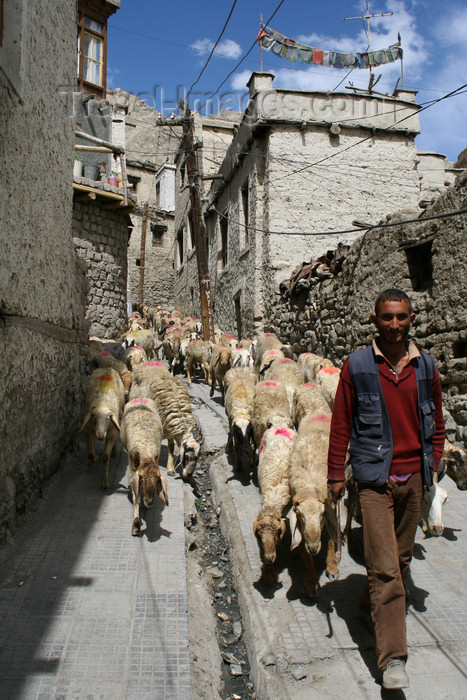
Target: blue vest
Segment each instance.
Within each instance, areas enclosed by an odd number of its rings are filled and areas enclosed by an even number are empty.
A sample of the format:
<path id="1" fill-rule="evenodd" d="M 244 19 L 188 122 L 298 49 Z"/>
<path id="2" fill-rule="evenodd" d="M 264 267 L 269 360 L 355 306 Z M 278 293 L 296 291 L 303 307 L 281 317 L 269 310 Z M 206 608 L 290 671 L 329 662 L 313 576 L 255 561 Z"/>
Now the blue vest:
<path id="1" fill-rule="evenodd" d="M 377 361 L 372 346 L 349 354 L 349 368 L 356 394 L 356 410 L 354 415 L 349 447 L 353 476 L 358 483 L 368 486 L 381 486 L 388 482 L 392 462 L 394 445 L 392 430 L 381 386 Z M 413 360 L 416 378 L 422 452 L 422 476 L 426 487 L 432 486 L 434 464 L 432 439 L 436 429 L 434 416 L 435 408 L 432 396 L 432 384 L 434 369 L 434 359 L 422 352 L 420 357 Z"/>

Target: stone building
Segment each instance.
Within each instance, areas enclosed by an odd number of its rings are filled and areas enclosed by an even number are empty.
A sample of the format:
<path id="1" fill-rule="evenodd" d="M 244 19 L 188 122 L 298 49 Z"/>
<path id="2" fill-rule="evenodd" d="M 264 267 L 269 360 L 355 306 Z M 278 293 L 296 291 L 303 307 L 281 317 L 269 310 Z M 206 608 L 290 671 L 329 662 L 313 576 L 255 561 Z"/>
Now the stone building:
<path id="1" fill-rule="evenodd" d="M 215 319 L 221 326 L 241 334 L 251 334 L 261 328 L 269 312 L 270 302 L 279 281 L 289 276 L 296 265 L 323 254 L 340 243 L 351 244 L 360 234 L 353 221 L 373 223 L 397 209 L 416 206 L 421 198 L 420 174 L 415 166 L 425 158 L 417 155 L 414 140 L 419 131 L 418 106 L 414 102 L 415 93 L 401 90 L 394 97 L 371 94 L 308 92 L 272 88 L 273 75 L 255 72 L 249 80 L 250 102 L 219 170 L 222 179 L 213 181 L 205 203 L 205 216 L 209 242 L 211 288 L 216 301 Z M 445 165 L 439 163 L 438 168 L 444 187 Z M 191 283 L 185 280 L 183 289 L 191 289 Z"/>
<path id="2" fill-rule="evenodd" d="M 184 152 L 180 149 L 176 159 L 176 206 L 175 210 L 174 285 L 174 297 L 175 305 L 188 315 L 193 314 L 200 316 L 200 307 L 197 262 L 195 253 L 190 198 Z M 193 113 L 194 125 L 194 136 L 200 187 L 200 198 L 206 197 L 211 184 L 209 180 L 203 181 L 200 177 L 216 175 L 235 134 L 242 116 L 240 113 L 227 111 L 203 119 L 198 113 Z"/>
<path id="3" fill-rule="evenodd" d="M 282 294 L 276 287 L 264 329 L 276 332 L 284 343 L 291 343 L 296 353 L 311 351 L 327 356 L 340 366 L 349 353 L 368 344 L 374 335 L 370 317 L 377 294 L 384 289 L 395 287 L 404 290 L 411 298 L 416 314 L 413 334 L 418 345 L 434 357 L 440 374 L 447 420 L 447 434 L 449 439 L 467 444 L 467 311 L 465 301 L 467 297 L 467 214 L 442 217 L 443 213 L 456 212 L 467 209 L 467 172 L 465 172 L 421 214 L 419 210 L 395 212 L 385 223 L 391 225 L 370 230 L 353 244 L 340 272 L 332 279 L 321 281 L 297 295 Z M 421 221 L 409 224 L 397 223 L 418 216 Z M 441 217 L 426 221 L 422 220 L 429 216 Z"/>
<path id="4" fill-rule="evenodd" d="M 72 245 L 72 182 L 74 141 L 71 114 L 64 90 L 76 84 L 76 4 L 74 0 L 46 3 L 36 0 L 3 3 L 3 43 L 0 50 L 0 235 L 2 252 L 0 266 L 0 352 L 2 359 L 2 381 L 0 385 L 0 541 L 6 540 L 17 519 L 39 495 L 41 483 L 56 470 L 81 417 L 83 390 L 84 346 L 87 336 L 84 315 L 86 284 L 82 264 Z"/>

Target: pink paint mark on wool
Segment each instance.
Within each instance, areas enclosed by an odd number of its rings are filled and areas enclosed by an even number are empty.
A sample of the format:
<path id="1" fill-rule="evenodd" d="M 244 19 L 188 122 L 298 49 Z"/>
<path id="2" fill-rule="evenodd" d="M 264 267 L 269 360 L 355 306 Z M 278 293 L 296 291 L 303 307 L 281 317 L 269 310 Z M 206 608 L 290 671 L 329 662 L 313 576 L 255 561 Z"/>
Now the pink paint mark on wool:
<path id="1" fill-rule="evenodd" d="M 318 385 L 314 382 L 310 382 L 303 384 L 304 387 L 313 388 L 311 387 L 315 387 Z"/>
<path id="2" fill-rule="evenodd" d="M 279 428 L 275 430 L 274 434 L 277 435 L 283 436 L 289 439 L 289 440 L 293 440 L 293 436 L 291 432 L 285 428 Z"/>
<path id="3" fill-rule="evenodd" d="M 264 336 L 267 337 L 275 337 L 275 334 L 273 333 L 264 333 Z"/>
<path id="4" fill-rule="evenodd" d="M 150 361 L 146 363 L 146 366 L 149 366 L 164 367 L 164 363 L 160 361 Z"/>
<path id="5" fill-rule="evenodd" d="M 296 364 L 294 360 L 287 358 L 281 358 L 280 360 L 279 358 L 279 363 L 284 364 Z"/>
<path id="6" fill-rule="evenodd" d="M 106 357 L 110 357 L 110 353 L 105 352 L 101 352 L 100 351 L 99 356 Z"/>
<path id="7" fill-rule="evenodd" d="M 101 382 L 113 382 L 113 377 L 108 375 L 100 375 L 99 379 L 100 379 Z"/>
<path id="8" fill-rule="evenodd" d="M 132 345 L 132 349 L 138 350 L 140 351 L 144 351 L 143 348 L 139 347 L 141 346 L 134 345 L 133 347 Z"/>
<path id="9" fill-rule="evenodd" d="M 340 372 L 340 369 L 336 367 L 324 367 L 326 368 L 321 368 L 318 373 L 322 373 L 328 375 L 332 375 Z"/>
<path id="10" fill-rule="evenodd" d="M 150 401 L 150 399 L 146 398 L 135 398 L 129 402 L 130 404 L 139 403 L 149 403 Z"/>
<path id="11" fill-rule="evenodd" d="M 329 422 L 331 421 L 331 417 L 329 415 L 323 414 L 319 414 L 317 415 L 312 417 L 312 422 Z"/>
<path id="12" fill-rule="evenodd" d="M 260 383 L 262 384 L 260 385 L 265 386 L 280 386 L 278 382 L 270 381 L 264 381 Z"/>

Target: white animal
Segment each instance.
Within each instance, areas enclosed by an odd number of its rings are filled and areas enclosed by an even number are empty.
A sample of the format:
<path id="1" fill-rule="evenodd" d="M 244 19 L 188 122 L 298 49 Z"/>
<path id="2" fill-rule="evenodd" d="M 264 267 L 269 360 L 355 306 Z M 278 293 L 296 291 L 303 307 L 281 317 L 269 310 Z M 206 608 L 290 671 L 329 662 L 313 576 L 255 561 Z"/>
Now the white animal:
<path id="1" fill-rule="evenodd" d="M 446 490 L 437 483 L 435 483 L 425 491 L 422 503 L 421 516 L 421 525 L 424 533 L 428 532 L 434 536 L 439 536 L 443 534 L 444 528 L 442 516 L 443 505 L 448 501 L 448 495 Z"/>
<path id="2" fill-rule="evenodd" d="M 319 370 L 324 367 L 332 367 L 333 365 L 332 361 L 324 357 L 311 352 L 306 352 L 299 355 L 297 362 L 303 373 L 305 382 L 312 382 L 316 381 L 316 375 Z"/>
<path id="3" fill-rule="evenodd" d="M 252 422 L 255 444 L 259 448 L 263 434 L 269 427 L 275 427 L 292 428 L 292 422 L 286 389 L 280 383 L 271 381 L 263 381 L 256 384 L 253 406 Z"/>
<path id="4" fill-rule="evenodd" d="M 294 424 L 297 430 L 303 417 L 309 414 L 316 415 L 318 414 L 331 415 L 331 411 L 319 385 L 314 382 L 308 382 L 295 388 L 292 407 L 292 415 Z"/>
<path id="5" fill-rule="evenodd" d="M 323 394 L 326 399 L 331 410 L 332 410 L 337 389 L 340 378 L 340 369 L 336 367 L 324 367 L 319 369 L 316 376 L 316 381 L 320 386 Z"/>
<path id="6" fill-rule="evenodd" d="M 251 419 L 252 418 L 255 384 L 255 374 L 253 370 L 248 368 L 231 368 L 225 375 L 224 384 L 226 388 L 225 393 L 225 409 L 229 422 L 229 436 L 227 446 L 228 451 L 234 449 L 236 470 L 247 474 L 253 466 L 255 449 Z"/>

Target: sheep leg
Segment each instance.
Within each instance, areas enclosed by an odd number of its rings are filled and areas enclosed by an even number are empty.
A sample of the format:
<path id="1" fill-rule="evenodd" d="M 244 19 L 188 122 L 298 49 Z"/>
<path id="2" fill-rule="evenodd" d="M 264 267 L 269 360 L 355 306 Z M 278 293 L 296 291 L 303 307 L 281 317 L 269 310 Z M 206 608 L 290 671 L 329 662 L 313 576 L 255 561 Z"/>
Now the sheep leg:
<path id="1" fill-rule="evenodd" d="M 319 588 L 319 581 L 314 564 L 314 557 L 307 552 L 303 539 L 299 546 L 300 554 L 305 565 L 306 573 L 306 586 L 307 592 L 310 597 L 314 597 L 317 593 Z"/>
<path id="2" fill-rule="evenodd" d="M 208 365 L 204 364 L 201 365 L 205 380 L 209 385 L 210 382 L 210 370 Z"/>
<path id="3" fill-rule="evenodd" d="M 339 577 L 339 568 L 336 554 L 335 549 L 335 543 L 333 539 L 329 537 L 327 544 L 326 571 L 326 576 L 331 580 L 337 580 Z"/>
<path id="4" fill-rule="evenodd" d="M 171 475 L 175 474 L 174 461 L 174 440 L 172 439 L 173 440 L 168 439 L 168 447 L 167 470 L 167 474 Z"/>
<path id="5" fill-rule="evenodd" d="M 116 443 L 116 430 L 111 423 L 108 429 L 106 438 L 104 454 L 103 455 L 103 477 L 101 486 L 103 490 L 108 489 L 109 485 L 108 469 L 110 457 L 110 455 Z"/>
<path id="6" fill-rule="evenodd" d="M 187 382 L 189 385 L 193 382 L 191 380 L 192 364 L 191 362 L 187 362 L 186 368 Z"/>
<path id="7" fill-rule="evenodd" d="M 212 375 L 211 384 L 210 397 L 212 397 L 214 395 L 214 391 L 216 386 L 216 378 L 213 376 Z"/>
<path id="8" fill-rule="evenodd" d="M 131 480 L 131 487 L 133 506 L 133 519 L 132 528 L 131 532 L 132 536 L 139 536 L 141 533 L 141 526 L 142 522 L 139 515 L 140 500 L 139 491 L 139 477 L 135 474 Z"/>
<path id="9" fill-rule="evenodd" d="M 88 466 L 91 467 L 98 459 L 95 453 L 95 439 L 96 439 L 94 430 L 87 430 L 86 433 L 87 450 L 88 456 Z"/>

